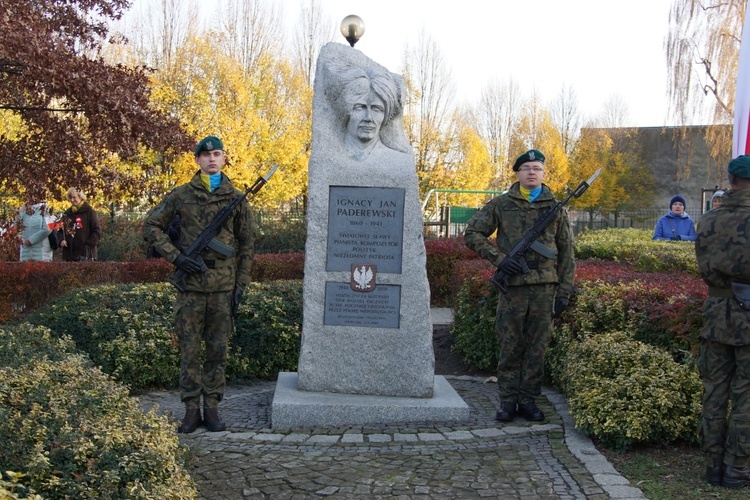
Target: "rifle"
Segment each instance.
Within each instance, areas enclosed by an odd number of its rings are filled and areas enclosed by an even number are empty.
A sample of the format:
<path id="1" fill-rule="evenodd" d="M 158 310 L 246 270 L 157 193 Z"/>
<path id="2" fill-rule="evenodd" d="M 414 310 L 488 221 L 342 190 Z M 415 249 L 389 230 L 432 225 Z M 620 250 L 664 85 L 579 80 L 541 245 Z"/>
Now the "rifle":
<path id="1" fill-rule="evenodd" d="M 503 263 L 510 259 L 518 262 L 521 266 L 523 275 L 531 272 L 523 255 L 529 248 L 547 259 L 555 259 L 556 251 L 544 245 L 537 240 L 548 226 L 553 222 L 556 216 L 571 199 L 580 197 L 586 190 L 600 175 L 602 169 L 598 169 L 587 181 L 582 181 L 568 196 L 565 200 L 556 202 L 553 206 L 538 218 L 523 238 L 502 261 L 495 273 L 489 280 L 501 293 L 507 293 L 509 275 L 501 270 Z"/>
<path id="2" fill-rule="evenodd" d="M 205 264 L 200 254 L 207 248 L 211 249 L 227 257 L 232 257 L 234 254 L 234 248 L 224 244 L 214 239 L 224 224 L 232 215 L 235 209 L 247 198 L 248 194 L 256 194 L 268 181 L 278 168 L 276 163 L 266 175 L 258 178 L 253 185 L 246 189 L 243 195 L 238 196 L 227 205 L 221 209 L 199 236 L 188 249 L 185 253 L 186 256 L 198 262 L 205 271 Z M 185 280 L 187 273 L 181 269 L 177 268 L 167 279 L 179 292 L 185 292 Z"/>

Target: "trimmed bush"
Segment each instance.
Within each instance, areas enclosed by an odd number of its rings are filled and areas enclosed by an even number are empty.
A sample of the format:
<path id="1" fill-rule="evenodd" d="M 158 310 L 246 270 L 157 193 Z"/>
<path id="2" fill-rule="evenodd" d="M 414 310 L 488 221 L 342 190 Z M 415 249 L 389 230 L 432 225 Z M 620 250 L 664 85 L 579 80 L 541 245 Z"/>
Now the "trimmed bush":
<path id="1" fill-rule="evenodd" d="M 99 284 L 147 282 L 163 282 L 173 270 L 173 266 L 162 259 L 150 259 L 136 262 L 12 262 L 0 263 L 0 323 L 20 318 L 25 314 L 73 290 L 84 287 Z"/>
<path id="2" fill-rule="evenodd" d="M 24 484 L 46 498 L 195 498 L 196 491 L 192 480 L 185 470 L 186 449 L 181 446 L 172 426 L 165 416 L 159 416 L 154 411 L 144 414 L 135 399 L 129 397 L 127 389 L 118 385 L 96 368 L 82 355 L 74 353 L 73 344 L 67 339 L 54 339 L 47 328 L 21 324 L 11 331 L 0 328 L 0 452 L 0 468 L 26 474 L 21 479 Z"/>
<path id="3" fill-rule="evenodd" d="M 498 292 L 486 281 L 493 271 L 489 270 L 483 273 L 472 274 L 466 278 L 459 292 L 454 312 L 454 320 L 451 330 L 453 341 L 452 351 L 461 356 L 464 363 L 483 371 L 492 371 L 497 367 L 498 357 L 496 336 L 494 330 Z"/>
<path id="4" fill-rule="evenodd" d="M 0 323 L 16 320 L 53 300 L 79 288 L 101 284 L 146 283 L 157 283 L 164 282 L 174 270 L 174 266 L 162 258 L 125 262 L 10 262 L 0 263 Z M 288 253 L 286 254 L 268 254 L 255 256 L 252 271 L 252 280 L 263 281 L 302 279 L 304 272 L 304 253 Z"/>
<path id="5" fill-rule="evenodd" d="M 455 309 L 458 303 L 458 295 L 466 280 L 470 278 L 479 277 L 485 281 L 480 285 L 480 281 L 476 282 L 480 290 L 492 291 L 494 288 L 487 280 L 493 275 L 495 268 L 488 261 L 481 259 L 475 259 L 471 260 L 466 260 L 458 261 L 454 264 L 451 279 L 450 300 Z"/>
<path id="6" fill-rule="evenodd" d="M 26 486 L 21 483 L 27 475 L 22 473 L 18 473 L 11 471 L 0 471 L 0 499 L 17 499 L 40 500 L 44 500 L 44 498 L 36 493 L 33 489 Z"/>
<path id="7" fill-rule="evenodd" d="M 247 297 L 240 306 L 236 323 L 236 334 L 231 343 L 236 352 L 233 356 L 241 366 L 237 368 L 238 374 L 249 374 L 261 378 L 275 378 L 280 371 L 296 371 L 300 351 L 303 308 L 301 281 L 276 281 L 267 283 L 251 283 L 245 295 Z"/>
<path id="8" fill-rule="evenodd" d="M 622 451 L 636 443 L 660 443 L 681 440 L 694 441 L 701 404 L 701 383 L 697 372 L 687 366 L 676 363 L 668 354 L 631 339 L 624 332 L 612 332 L 571 344 L 567 357 L 566 385 L 571 415 L 575 418 L 577 426 L 607 446 Z"/>
<path id="9" fill-rule="evenodd" d="M 174 335 L 173 305 L 176 293 L 171 285 L 163 283 L 132 285 L 103 285 L 81 289 L 57 300 L 27 317 L 29 323 L 46 326 L 58 335 L 69 335 L 78 349 L 88 354 L 93 362 L 120 382 L 138 390 L 154 387 L 176 387 L 179 379 L 179 360 L 178 343 Z M 302 310 L 302 285 L 300 281 L 279 281 L 267 283 L 251 283 L 239 308 L 235 331 L 229 341 L 226 375 L 229 381 L 243 381 L 266 377 L 275 377 L 277 371 L 295 371 L 299 353 Z"/>
<path id="10" fill-rule="evenodd" d="M 636 229 L 608 229 L 596 231 L 586 231 L 577 236 L 575 247 L 576 258 L 585 259 L 595 258 L 628 263 L 640 271 L 649 272 L 674 271 L 684 271 L 694 275 L 698 275 L 694 246 L 692 242 L 682 241 L 652 241 L 652 231 Z"/>
<path id="11" fill-rule="evenodd" d="M 305 254 L 301 252 L 290 252 L 292 253 L 274 254 L 257 254 L 254 256 L 251 276 L 253 282 L 263 282 L 279 280 L 299 280 L 303 279 Z"/>
<path id="12" fill-rule="evenodd" d="M 30 323 L 44 325 L 57 334 L 69 335 L 74 341 L 78 349 L 88 354 L 92 361 L 106 373 L 135 390 L 150 387 L 175 387 L 179 376 L 178 344 L 174 335 L 172 310 L 175 298 L 174 287 L 165 283 L 131 285 L 101 285 L 77 290 L 30 315 L 26 320 Z"/>
<path id="13" fill-rule="evenodd" d="M 577 286 L 571 313 L 564 316 L 573 331 L 595 334 L 615 328 L 630 333 L 633 338 L 667 351 L 678 361 L 690 361 L 699 351 L 699 334 L 703 324 L 701 309 L 707 294 L 707 287 L 701 279 L 685 272 L 657 273 L 639 273 L 626 270 L 629 266 L 598 261 L 584 261 L 579 263 L 576 279 Z"/>
<path id="14" fill-rule="evenodd" d="M 456 262 L 479 259 L 478 255 L 466 247 L 463 238 L 449 238 L 445 239 L 425 239 L 427 276 L 429 282 L 431 297 L 431 303 L 438 306 L 451 306 L 454 269 Z"/>

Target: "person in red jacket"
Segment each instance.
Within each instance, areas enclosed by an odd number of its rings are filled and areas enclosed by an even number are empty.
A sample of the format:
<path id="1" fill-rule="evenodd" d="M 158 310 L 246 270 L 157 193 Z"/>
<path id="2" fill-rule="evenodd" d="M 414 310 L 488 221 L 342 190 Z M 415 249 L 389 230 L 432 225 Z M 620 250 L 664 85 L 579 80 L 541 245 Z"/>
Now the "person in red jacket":
<path id="1" fill-rule="evenodd" d="M 71 187 L 67 194 L 72 206 L 63 213 L 63 227 L 59 238 L 62 251 L 63 260 L 68 261 L 97 260 L 97 246 L 101 238 L 102 233 L 96 212 L 86 201 L 86 196 L 82 191 Z"/>

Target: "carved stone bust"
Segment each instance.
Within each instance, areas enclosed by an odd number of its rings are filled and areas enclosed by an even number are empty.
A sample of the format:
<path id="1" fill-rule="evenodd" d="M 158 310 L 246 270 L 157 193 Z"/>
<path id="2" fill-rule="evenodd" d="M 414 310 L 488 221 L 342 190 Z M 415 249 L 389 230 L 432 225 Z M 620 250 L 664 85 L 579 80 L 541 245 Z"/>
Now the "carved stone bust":
<path id="1" fill-rule="evenodd" d="M 346 157 L 372 165 L 388 165 L 392 168 L 402 164 L 406 168 L 413 168 L 411 149 L 403 130 L 403 78 L 364 57 L 357 51 L 348 47 L 326 47 L 335 51 L 334 55 L 319 61 L 324 67 L 319 69 L 318 75 L 324 79 L 322 83 L 330 113 L 326 114 L 333 137 L 328 146 L 337 150 Z"/>

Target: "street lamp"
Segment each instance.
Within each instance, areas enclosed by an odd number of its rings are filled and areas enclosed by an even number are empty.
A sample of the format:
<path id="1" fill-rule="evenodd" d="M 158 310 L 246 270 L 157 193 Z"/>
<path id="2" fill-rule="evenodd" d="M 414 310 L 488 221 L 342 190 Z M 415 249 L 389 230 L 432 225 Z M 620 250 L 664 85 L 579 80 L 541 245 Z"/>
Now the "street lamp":
<path id="1" fill-rule="evenodd" d="M 349 43 L 352 48 L 362 36 L 365 30 L 365 26 L 363 21 L 359 16 L 353 15 L 349 15 L 342 20 L 340 27 L 340 31 Z"/>

